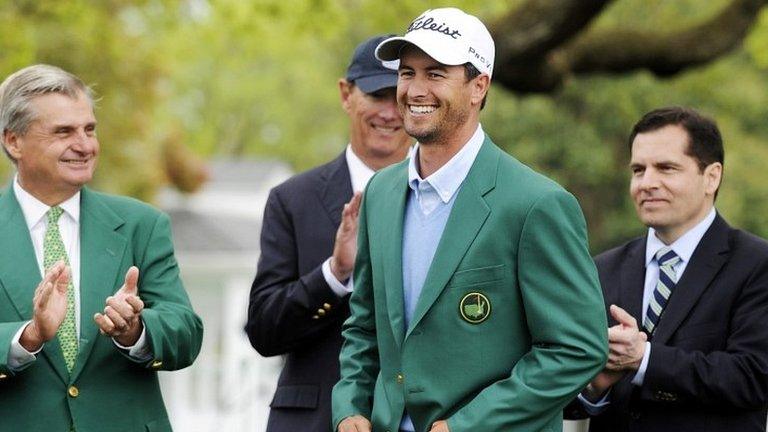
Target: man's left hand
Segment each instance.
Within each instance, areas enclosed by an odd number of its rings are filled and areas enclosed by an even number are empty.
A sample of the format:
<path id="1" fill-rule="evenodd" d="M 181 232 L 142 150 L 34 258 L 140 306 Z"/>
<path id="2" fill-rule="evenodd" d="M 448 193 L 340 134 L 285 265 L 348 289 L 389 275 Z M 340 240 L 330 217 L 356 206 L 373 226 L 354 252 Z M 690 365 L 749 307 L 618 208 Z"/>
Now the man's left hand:
<path id="1" fill-rule="evenodd" d="M 140 314 L 144 307 L 143 301 L 139 298 L 137 285 L 139 274 L 138 267 L 132 266 L 126 273 L 124 285 L 112 296 L 107 298 L 103 314 L 95 313 L 94 319 L 102 333 L 111 337 L 120 345 L 128 347 L 135 345 L 144 329 Z"/>
<path id="2" fill-rule="evenodd" d="M 614 371 L 630 370 L 634 371 L 638 369 L 642 361 L 646 347 L 647 335 L 639 330 L 636 320 L 631 315 L 621 308 L 615 305 L 610 305 L 610 315 L 619 323 L 608 329 L 609 353 L 606 369 Z"/>
<path id="3" fill-rule="evenodd" d="M 447 422 L 444 420 L 440 420 L 433 423 L 429 432 L 450 432 L 448 426 Z"/>

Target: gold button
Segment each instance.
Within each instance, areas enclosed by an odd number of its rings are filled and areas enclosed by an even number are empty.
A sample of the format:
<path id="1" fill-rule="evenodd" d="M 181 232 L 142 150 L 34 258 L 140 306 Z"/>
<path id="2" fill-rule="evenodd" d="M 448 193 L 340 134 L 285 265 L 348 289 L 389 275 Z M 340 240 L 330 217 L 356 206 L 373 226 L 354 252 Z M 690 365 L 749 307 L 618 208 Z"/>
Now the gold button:
<path id="1" fill-rule="evenodd" d="M 319 319 L 319 316 L 318 315 L 314 315 L 313 314 L 312 319 L 315 320 Z"/>
<path id="2" fill-rule="evenodd" d="M 78 397 L 79 393 L 79 392 L 78 388 L 74 386 L 70 386 L 68 389 L 68 395 L 74 398 Z"/>
<path id="3" fill-rule="evenodd" d="M 397 374 L 396 379 L 396 380 L 398 384 L 402 384 L 404 380 L 404 376 L 401 374 Z"/>
<path id="4" fill-rule="evenodd" d="M 160 368 L 163 364 L 164 363 L 160 360 L 154 360 L 151 365 L 151 368 L 156 369 Z"/>
<path id="5" fill-rule="evenodd" d="M 324 316 L 326 313 L 327 312 L 323 309 L 318 309 L 317 312 L 319 316 Z"/>
<path id="6" fill-rule="evenodd" d="M 330 304 L 326 303 L 325 304 L 324 302 L 323 307 L 326 311 L 330 311 L 332 307 Z"/>

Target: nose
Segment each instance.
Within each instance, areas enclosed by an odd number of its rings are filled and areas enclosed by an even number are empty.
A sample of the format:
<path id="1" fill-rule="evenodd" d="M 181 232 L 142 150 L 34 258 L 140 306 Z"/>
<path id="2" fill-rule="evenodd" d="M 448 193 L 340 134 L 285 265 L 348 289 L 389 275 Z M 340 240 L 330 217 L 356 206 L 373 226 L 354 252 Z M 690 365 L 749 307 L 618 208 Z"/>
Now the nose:
<path id="1" fill-rule="evenodd" d="M 392 96 L 381 101 L 378 112 L 379 117 L 386 121 L 390 121 L 400 119 L 401 117 L 397 106 L 397 102 L 394 93 Z"/>
<path id="2" fill-rule="evenodd" d="M 83 129 L 79 129 L 73 136 L 73 141 L 70 147 L 73 151 L 80 153 L 89 153 L 93 151 L 96 143 L 96 138 L 94 133 L 87 131 Z"/>
<path id="3" fill-rule="evenodd" d="M 658 187 L 659 183 L 659 177 L 654 169 L 646 169 L 643 173 L 639 180 L 639 187 L 644 190 L 653 189 Z"/>
<path id="4" fill-rule="evenodd" d="M 417 100 L 426 96 L 427 94 L 426 88 L 427 88 L 425 79 L 418 74 L 417 74 L 408 81 L 406 92 L 410 100 Z"/>

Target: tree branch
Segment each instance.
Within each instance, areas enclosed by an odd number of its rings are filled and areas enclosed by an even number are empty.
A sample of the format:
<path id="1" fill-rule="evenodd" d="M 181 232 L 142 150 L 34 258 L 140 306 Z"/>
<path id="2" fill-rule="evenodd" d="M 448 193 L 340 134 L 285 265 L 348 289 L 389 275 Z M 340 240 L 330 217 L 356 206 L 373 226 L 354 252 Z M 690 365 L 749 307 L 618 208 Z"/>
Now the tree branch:
<path id="1" fill-rule="evenodd" d="M 494 80 L 510 90 L 520 93 L 549 93 L 557 90 L 568 76 L 598 73 L 622 73 L 645 68 L 659 76 L 670 76 L 692 67 L 710 62 L 729 52 L 739 45 L 755 21 L 761 8 L 768 4 L 768 0 L 734 0 L 709 21 L 672 33 L 661 34 L 620 29 L 611 29 L 579 34 L 600 12 L 611 1 L 583 0 L 531 0 L 496 22 L 491 29 L 497 44 L 497 56 Z"/>
<path id="2" fill-rule="evenodd" d="M 584 74 L 598 72 L 620 73 L 640 69 L 647 69 L 659 76 L 670 76 L 689 68 L 710 62 L 729 52 L 739 45 L 756 19 L 759 11 L 768 1 L 764 0 L 735 0 L 709 21 L 675 33 L 661 34 L 629 31 L 616 29 L 588 34 L 578 40 L 563 52 L 573 74 Z"/>

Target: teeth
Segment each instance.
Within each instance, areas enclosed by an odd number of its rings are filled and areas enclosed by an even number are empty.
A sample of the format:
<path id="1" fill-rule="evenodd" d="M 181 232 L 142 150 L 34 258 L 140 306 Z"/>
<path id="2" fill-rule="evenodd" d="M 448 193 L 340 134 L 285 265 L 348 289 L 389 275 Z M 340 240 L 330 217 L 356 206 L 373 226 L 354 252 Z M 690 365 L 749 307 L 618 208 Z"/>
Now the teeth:
<path id="1" fill-rule="evenodd" d="M 389 127 L 373 125 L 374 129 L 384 132 L 389 133 L 395 132 L 398 129 L 394 127 Z"/>
<path id="2" fill-rule="evenodd" d="M 409 105 L 409 108 L 412 113 L 421 114 L 426 114 L 434 112 L 436 110 L 436 106 L 423 106 Z"/>

